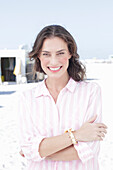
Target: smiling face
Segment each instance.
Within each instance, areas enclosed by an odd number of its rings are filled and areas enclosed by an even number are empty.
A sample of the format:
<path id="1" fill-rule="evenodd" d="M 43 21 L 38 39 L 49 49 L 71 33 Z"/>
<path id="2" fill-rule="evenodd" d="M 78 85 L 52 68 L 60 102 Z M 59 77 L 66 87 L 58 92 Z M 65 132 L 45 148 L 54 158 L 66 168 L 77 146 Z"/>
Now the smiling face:
<path id="1" fill-rule="evenodd" d="M 60 38 L 56 37 L 51 37 L 53 38 L 49 38 L 44 41 L 39 58 L 41 62 L 41 66 L 44 71 L 48 76 L 48 77 L 55 78 L 59 78 L 63 76 L 68 76 L 67 69 L 69 64 L 69 60 L 71 57 L 71 56 L 68 49 L 66 42 Z"/>

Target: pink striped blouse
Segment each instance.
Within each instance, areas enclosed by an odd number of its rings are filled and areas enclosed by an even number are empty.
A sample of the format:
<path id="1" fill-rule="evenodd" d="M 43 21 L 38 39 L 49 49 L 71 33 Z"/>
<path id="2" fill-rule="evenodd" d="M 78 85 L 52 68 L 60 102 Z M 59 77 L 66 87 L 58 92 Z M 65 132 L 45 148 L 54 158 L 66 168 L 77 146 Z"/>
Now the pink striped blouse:
<path id="1" fill-rule="evenodd" d="M 99 146 L 99 141 L 93 142 L 79 142 L 75 147 L 81 160 L 65 161 L 56 161 L 46 160 L 40 157 L 38 150 L 39 149 L 39 145 L 43 138 L 50 137 L 58 135 L 63 134 L 65 130 L 71 128 L 75 130 L 81 127 L 84 122 L 85 122 L 95 114 L 98 114 L 96 122 L 101 122 L 101 92 L 100 87 L 96 83 L 83 81 L 81 82 L 75 82 L 71 77 L 67 84 L 61 91 L 57 99 L 56 105 L 53 99 L 45 85 L 45 81 L 40 82 L 34 87 L 22 93 L 20 98 L 19 115 L 19 123 L 20 145 L 25 157 L 28 161 L 28 165 L 27 170 L 98 170 L 99 168 L 98 162 Z"/>

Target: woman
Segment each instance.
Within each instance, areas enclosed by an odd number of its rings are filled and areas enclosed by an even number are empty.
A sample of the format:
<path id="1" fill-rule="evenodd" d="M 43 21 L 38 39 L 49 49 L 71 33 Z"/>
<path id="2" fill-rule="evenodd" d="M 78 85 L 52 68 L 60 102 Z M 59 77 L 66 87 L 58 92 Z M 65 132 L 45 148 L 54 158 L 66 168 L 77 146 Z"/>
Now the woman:
<path id="1" fill-rule="evenodd" d="M 36 87 L 27 91 L 22 93 L 20 99 L 20 109 L 19 113 L 20 131 L 20 137 L 21 155 L 25 156 L 28 161 L 28 165 L 27 169 L 32 170 L 42 170 L 46 169 L 51 170 L 58 170 L 62 169 L 67 170 L 99 170 L 98 162 L 99 146 L 99 141 L 101 141 L 105 135 L 107 127 L 101 121 L 101 91 L 99 86 L 95 83 L 90 83 L 85 81 L 85 68 L 79 60 L 79 56 L 77 53 L 77 47 L 75 42 L 72 36 L 66 29 L 61 26 L 57 25 L 51 25 L 42 29 L 38 35 L 35 42 L 32 50 L 29 54 L 30 59 L 35 59 L 35 70 L 43 73 L 47 75 L 47 78 L 43 81 L 38 83 Z"/>

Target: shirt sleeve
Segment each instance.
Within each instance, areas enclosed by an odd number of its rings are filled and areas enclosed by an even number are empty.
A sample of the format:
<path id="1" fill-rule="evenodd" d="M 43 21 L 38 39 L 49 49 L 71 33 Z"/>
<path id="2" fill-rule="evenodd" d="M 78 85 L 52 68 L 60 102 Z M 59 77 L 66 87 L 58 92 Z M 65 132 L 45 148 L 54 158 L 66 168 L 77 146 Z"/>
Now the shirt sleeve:
<path id="1" fill-rule="evenodd" d="M 85 122 L 89 120 L 90 118 L 96 114 L 97 114 L 97 119 L 94 121 L 97 123 L 101 123 L 102 121 L 102 105 L 101 90 L 100 86 L 96 84 L 93 84 L 90 96 L 88 107 L 86 113 L 85 120 L 84 118 Z M 95 157 L 98 157 L 99 152 L 100 148 L 100 142 L 98 141 L 94 141 L 92 142 L 78 142 L 78 144 L 74 146 L 78 153 L 79 157 L 83 163 L 84 163 L 91 159 Z"/>
<path id="2" fill-rule="evenodd" d="M 19 102 L 18 100 L 18 124 L 19 138 L 20 148 L 21 148 L 24 155 L 26 159 L 34 161 L 40 161 L 44 159 L 45 158 L 41 158 L 41 156 L 39 154 L 39 146 L 41 142 L 46 136 L 42 136 L 39 131 L 35 126 L 33 123 L 31 116 L 31 111 L 29 106 L 30 102 L 28 102 L 29 98 L 25 97 L 24 93 L 21 93 L 18 98 Z"/>

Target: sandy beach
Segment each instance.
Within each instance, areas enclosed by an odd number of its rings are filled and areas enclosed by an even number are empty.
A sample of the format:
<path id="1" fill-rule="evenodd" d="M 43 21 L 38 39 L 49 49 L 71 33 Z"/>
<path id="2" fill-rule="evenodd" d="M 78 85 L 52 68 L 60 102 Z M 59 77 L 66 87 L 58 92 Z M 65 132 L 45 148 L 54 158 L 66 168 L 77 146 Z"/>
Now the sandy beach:
<path id="1" fill-rule="evenodd" d="M 26 160 L 19 155 L 20 148 L 19 147 L 18 139 L 17 120 L 17 94 L 21 89 L 23 90 L 29 87 L 37 85 L 34 83 L 31 84 L 7 85 L 3 84 L 4 85 L 0 85 L 0 170 L 25 170 L 26 164 Z M 96 82 L 100 85 L 102 90 L 103 110 L 103 121 L 108 127 L 108 132 L 105 138 L 101 143 L 101 148 L 99 157 L 100 169 L 101 170 L 113 170 L 113 140 L 113 131 L 112 133 L 113 126 L 112 119 L 113 109 L 112 105 L 113 101 L 113 63 L 102 63 L 86 62 L 87 73 L 87 77 L 88 81 L 92 81 Z"/>

